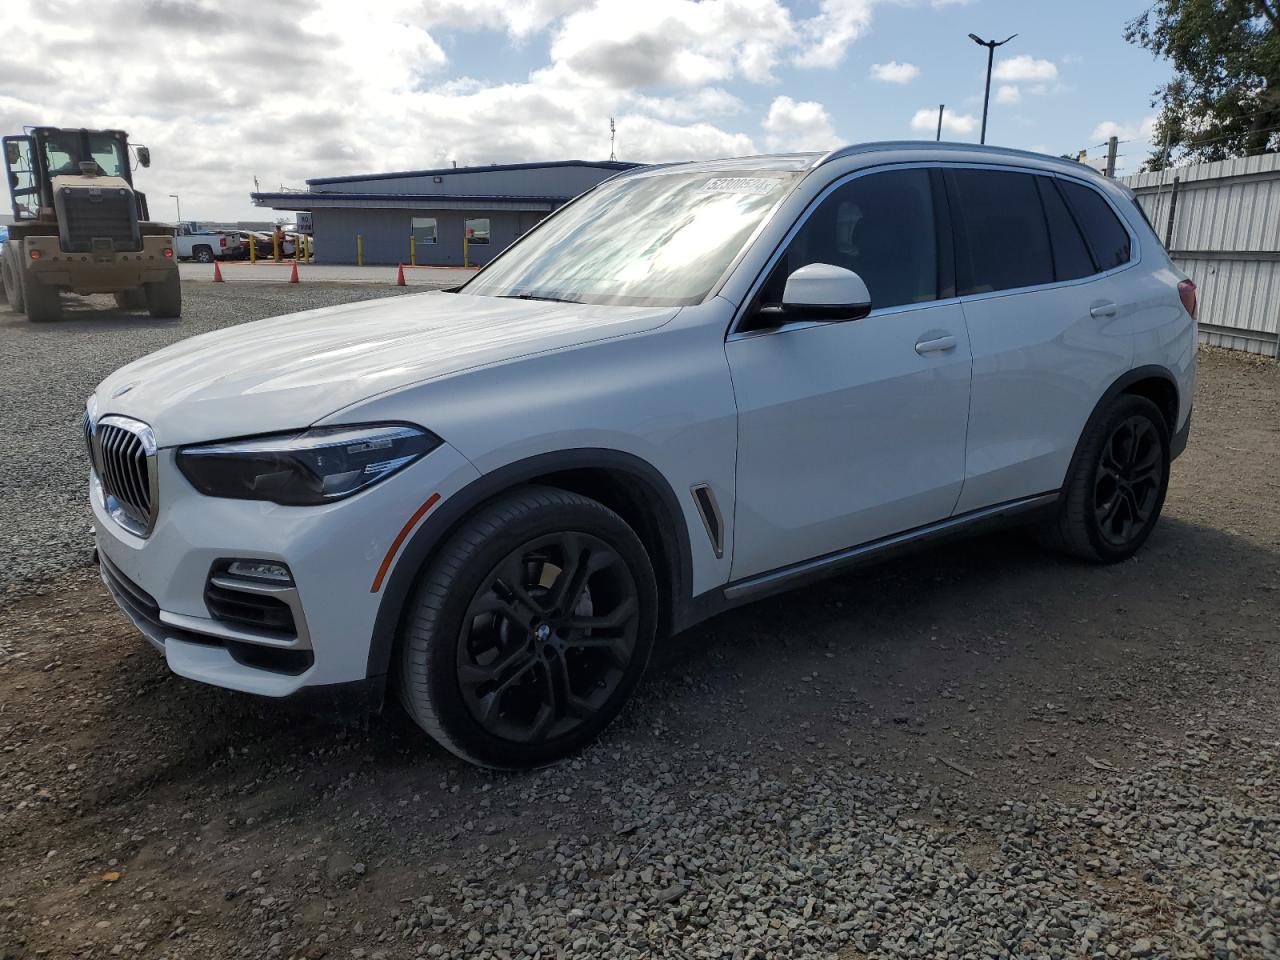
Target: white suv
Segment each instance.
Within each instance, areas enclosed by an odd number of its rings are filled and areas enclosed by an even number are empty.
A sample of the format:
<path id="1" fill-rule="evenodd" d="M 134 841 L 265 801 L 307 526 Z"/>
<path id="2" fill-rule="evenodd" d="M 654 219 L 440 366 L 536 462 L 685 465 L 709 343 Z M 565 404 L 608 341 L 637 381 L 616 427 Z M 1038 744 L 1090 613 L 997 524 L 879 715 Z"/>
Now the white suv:
<path id="1" fill-rule="evenodd" d="M 378 696 L 391 689 L 426 732 L 464 759 L 501 768 L 544 764 L 582 745 L 613 719 L 637 684 L 655 640 L 730 607 L 910 547 L 999 522 L 1038 523 L 1045 537 L 1078 556 L 1107 563 L 1131 556 L 1151 533 L 1190 426 L 1196 342 L 1194 288 L 1172 265 L 1128 191 L 1077 164 L 1023 152 L 957 145 L 888 142 L 834 151 L 639 168 L 607 181 L 558 211 L 459 289 L 311 311 L 195 336 L 111 374 L 89 400 L 85 428 L 92 461 L 91 498 L 103 578 L 118 602 L 182 677 L 271 697 L 358 682 Z"/>

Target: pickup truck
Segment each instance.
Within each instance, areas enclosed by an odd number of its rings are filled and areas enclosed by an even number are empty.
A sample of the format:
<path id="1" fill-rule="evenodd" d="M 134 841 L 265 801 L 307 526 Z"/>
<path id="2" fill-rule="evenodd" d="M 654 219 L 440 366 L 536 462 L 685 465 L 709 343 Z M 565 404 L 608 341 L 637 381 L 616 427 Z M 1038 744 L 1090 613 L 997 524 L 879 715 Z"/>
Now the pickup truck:
<path id="1" fill-rule="evenodd" d="M 196 222 L 181 222 L 175 227 L 174 247 L 175 255 L 180 259 L 194 259 L 200 262 L 207 263 L 224 259 L 239 259 L 244 253 L 238 233 L 212 230 Z"/>

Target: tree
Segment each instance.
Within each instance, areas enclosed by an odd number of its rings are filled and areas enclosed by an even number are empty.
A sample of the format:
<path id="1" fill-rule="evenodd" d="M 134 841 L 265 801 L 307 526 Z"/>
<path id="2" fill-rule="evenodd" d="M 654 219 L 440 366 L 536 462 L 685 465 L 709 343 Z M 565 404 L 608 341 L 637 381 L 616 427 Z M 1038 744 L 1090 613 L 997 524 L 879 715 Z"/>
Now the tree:
<path id="1" fill-rule="evenodd" d="M 1280 150 L 1280 0 L 1158 0 L 1152 8 L 1126 25 L 1125 38 L 1172 62 L 1176 74 L 1170 82 L 1156 90 L 1152 104 L 1161 108 L 1152 137 L 1158 148 L 1145 167 L 1156 171 L 1169 165 L 1172 153 L 1193 161 L 1210 161 Z"/>

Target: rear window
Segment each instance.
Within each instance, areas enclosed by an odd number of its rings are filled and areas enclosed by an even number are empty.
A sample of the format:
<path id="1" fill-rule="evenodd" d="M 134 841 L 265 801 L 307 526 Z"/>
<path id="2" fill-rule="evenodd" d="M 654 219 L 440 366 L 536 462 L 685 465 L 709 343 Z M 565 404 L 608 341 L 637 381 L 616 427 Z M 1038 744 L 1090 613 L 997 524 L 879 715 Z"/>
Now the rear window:
<path id="1" fill-rule="evenodd" d="M 1128 262 L 1131 255 L 1130 235 L 1109 205 L 1098 192 L 1082 184 L 1063 179 L 1060 184 L 1064 195 L 1082 230 L 1100 270 L 1109 270 Z"/>
<path id="2" fill-rule="evenodd" d="M 1000 171 L 960 169 L 946 171 L 947 189 L 955 225 L 957 286 L 959 295 L 966 295 L 1052 283 L 1054 279 L 1053 259 L 1044 215 L 1033 175 Z"/>
<path id="3" fill-rule="evenodd" d="M 1053 179 L 1046 177 L 1037 177 L 1048 225 L 1054 262 L 1056 279 L 1060 281 L 1076 279 L 1088 276 L 1095 272 L 1095 267 L 1087 246 L 1073 215 L 1067 207 Z"/>

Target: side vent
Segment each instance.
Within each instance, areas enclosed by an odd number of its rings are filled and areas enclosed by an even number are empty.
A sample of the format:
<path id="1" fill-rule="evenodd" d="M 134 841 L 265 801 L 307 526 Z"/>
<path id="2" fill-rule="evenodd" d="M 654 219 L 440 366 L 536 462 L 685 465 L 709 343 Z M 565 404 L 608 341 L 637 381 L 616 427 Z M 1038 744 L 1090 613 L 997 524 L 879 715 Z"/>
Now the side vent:
<path id="1" fill-rule="evenodd" d="M 713 492 L 708 484 L 701 483 L 691 486 L 691 490 L 715 554 L 717 558 L 722 558 L 724 553 L 724 526 L 722 517 Z"/>

